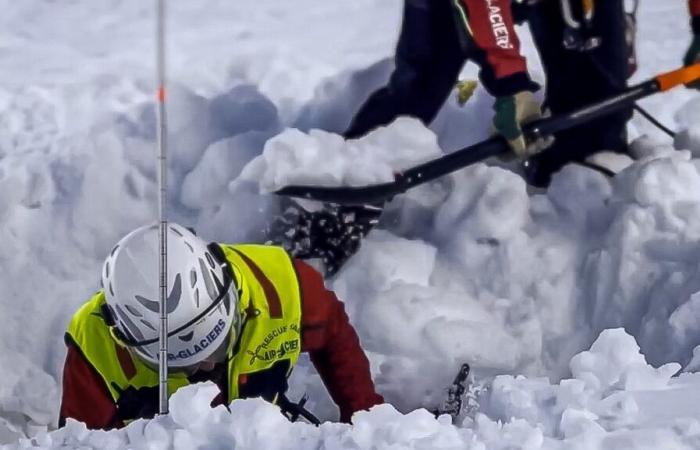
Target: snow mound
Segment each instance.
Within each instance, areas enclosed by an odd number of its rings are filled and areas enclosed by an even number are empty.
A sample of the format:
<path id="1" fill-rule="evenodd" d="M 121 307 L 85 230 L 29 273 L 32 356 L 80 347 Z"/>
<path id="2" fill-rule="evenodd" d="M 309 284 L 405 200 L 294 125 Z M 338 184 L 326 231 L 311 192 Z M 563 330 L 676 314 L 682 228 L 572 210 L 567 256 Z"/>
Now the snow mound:
<path id="1" fill-rule="evenodd" d="M 258 401 L 236 402 L 231 411 L 207 408 L 212 394 L 204 388 L 175 397 L 172 417 L 136 423 L 123 432 L 91 433 L 74 423 L 52 435 L 44 432 L 55 427 L 65 346 L 60 338 L 72 313 L 99 288 L 99 267 L 115 241 L 133 228 L 155 220 L 156 193 L 152 58 L 143 56 L 152 41 L 152 8 L 143 2 L 76 0 L 56 8 L 53 1 L 5 2 L 0 29 L 3 41 L 0 76 L 0 283 L 3 287 L 0 302 L 0 442 L 15 442 L 18 436 L 38 436 L 12 445 L 109 448 L 166 446 L 230 448 L 232 439 L 242 448 L 356 447 L 459 448 L 700 448 L 697 375 L 684 373 L 668 380 L 680 363 L 687 372 L 700 369 L 700 196 L 699 103 L 693 90 L 677 89 L 642 101 L 660 120 L 680 130 L 674 147 L 652 138 L 639 138 L 633 145 L 637 160 L 612 181 L 583 167 L 566 166 L 546 193 L 532 194 L 514 173 L 479 164 L 396 198 L 387 208 L 381 223 L 341 273 L 329 283 L 342 298 L 371 360 L 372 372 L 383 395 L 404 415 L 387 406 L 356 416 L 355 427 L 327 424 L 320 429 L 285 423 L 274 408 Z M 390 181 L 395 171 L 441 154 L 434 140 L 444 149 L 457 148 L 487 137 L 493 100 L 481 87 L 463 109 L 451 97 L 429 130 L 416 122 L 400 121 L 361 140 L 345 142 L 335 135 L 311 130 L 342 131 L 364 97 L 388 77 L 402 3 L 398 0 L 342 2 L 256 0 L 237 2 L 172 2 L 169 73 L 170 160 L 168 170 L 170 219 L 194 227 L 206 239 L 228 242 L 265 240 L 264 229 L 278 208 L 275 196 L 261 196 L 258 183 L 269 191 L 290 183 L 350 185 Z M 640 5 L 639 80 L 678 65 L 688 37 L 676 24 L 687 21 L 687 9 L 679 2 L 645 2 Z M 490 386 L 479 413 L 457 427 L 433 420 L 419 408 L 439 405 L 446 387 L 463 361 L 471 363 L 478 383 Z M 310 407 L 324 420 L 338 417 L 308 359 L 303 359 L 290 380 L 293 399 L 308 391 Z M 631 136 L 660 134 L 637 117 L 630 123 Z M 461 76 L 474 79 L 477 68 L 468 64 Z M 638 344 L 618 332 L 602 332 L 609 328 L 624 328 Z M 228 427 L 207 429 L 203 418 Z M 534 55 L 526 38 L 524 52 Z"/>
<path id="2" fill-rule="evenodd" d="M 668 363 L 657 369 L 648 366 L 644 357 L 639 351 L 638 344 L 621 329 L 611 329 L 603 332 L 593 345 L 589 351 L 581 353 L 575 356 L 570 363 L 571 371 L 575 378 L 583 381 L 591 388 L 597 390 L 605 390 L 617 387 L 628 390 L 658 389 L 667 386 L 672 376 L 681 370 L 681 366 L 677 363 Z"/>
<path id="3" fill-rule="evenodd" d="M 700 431 L 698 417 L 700 405 L 696 402 L 700 385 L 700 374 L 688 375 L 678 378 L 671 378 L 681 367 L 674 363 L 655 368 L 646 364 L 634 339 L 621 329 L 611 329 L 603 332 L 590 349 L 575 356 L 570 363 L 574 378 L 563 380 L 557 385 L 552 385 L 545 379 L 530 379 L 520 376 L 500 376 L 495 378 L 488 392 L 482 399 L 481 408 L 490 418 L 504 421 L 523 420 L 542 429 L 546 436 L 564 440 L 570 444 L 587 443 L 581 448 L 605 448 L 613 442 L 630 442 L 624 448 L 645 448 L 644 435 L 657 443 L 669 438 L 678 445 L 687 438 L 686 445 L 697 441 Z M 669 436 L 662 428 L 674 423 L 677 431 Z M 691 436 L 682 437 L 685 432 Z"/>
<path id="4" fill-rule="evenodd" d="M 304 423 L 290 423 L 280 412 L 278 408 L 259 399 L 233 401 L 229 410 L 222 406 L 211 408 L 210 403 L 219 391 L 214 384 L 206 383 L 182 389 L 172 396 L 171 414 L 150 420 L 137 420 L 123 429 L 109 432 L 87 430 L 83 424 L 70 420 L 66 427 L 51 433 L 43 433 L 30 440 L 24 439 L 13 445 L 3 446 L 4 450 L 26 448 L 46 449 L 81 448 L 119 449 L 124 448 L 191 449 L 195 448 L 286 449 L 313 448 L 366 449 L 397 445 L 403 448 L 465 448 L 464 432 L 451 425 L 449 416 L 436 420 L 432 414 L 424 410 L 419 410 L 407 415 L 402 415 L 389 405 L 377 406 L 370 411 L 355 414 L 354 425 L 327 423 L 318 428 Z"/>
<path id="5" fill-rule="evenodd" d="M 66 427 L 50 433 L 42 432 L 32 439 L 20 439 L 16 444 L 3 446 L 3 450 L 30 448 L 41 449 L 77 448 L 190 449 L 194 448 L 283 449 L 318 448 L 351 449 L 399 448 L 406 449 L 548 449 L 571 448 L 600 449 L 618 448 L 641 449 L 660 444 L 663 448 L 691 448 L 700 441 L 700 405 L 696 401 L 700 392 L 700 374 L 671 380 L 672 371 L 665 367 L 657 369 L 645 364 L 634 339 L 621 329 L 604 331 L 590 349 L 576 356 L 571 363 L 575 377 L 552 385 L 545 379 L 505 376 L 498 376 L 480 397 L 481 409 L 459 426 L 453 425 L 450 416 L 437 417 L 423 408 L 403 415 L 389 405 L 381 405 L 354 415 L 351 424 L 325 423 L 318 427 L 303 423 L 289 423 L 276 407 L 258 399 L 233 401 L 229 409 L 222 406 L 211 408 L 210 404 L 218 392 L 211 382 L 180 389 L 171 399 L 171 414 L 150 420 L 137 420 L 123 429 L 109 432 L 86 430 L 83 424 L 70 420 Z M 654 380 L 641 383 L 619 383 L 614 380 L 634 373 L 657 374 Z M 599 383 L 590 383 L 591 376 L 598 377 Z"/>
<path id="6" fill-rule="evenodd" d="M 312 130 L 307 134 L 295 129 L 288 129 L 267 142 L 262 155 L 251 162 L 242 172 L 242 179 L 259 182 L 262 192 L 273 192 L 285 186 L 295 184 L 305 184 L 325 186 L 335 186 L 346 185 L 355 186 L 393 181 L 394 173 L 440 155 L 441 151 L 438 145 L 436 136 L 416 119 L 400 118 L 389 126 L 379 128 L 361 139 L 345 141 L 340 135 L 319 130 Z"/>
<path id="7" fill-rule="evenodd" d="M 0 387 L 0 443 L 14 441 L 26 435 L 33 435 L 41 431 L 45 431 L 52 427 L 56 416 L 60 398 L 58 390 L 54 379 L 21 354 L 13 354 L 2 361 L 13 370 L 4 372 L 2 385 Z"/>

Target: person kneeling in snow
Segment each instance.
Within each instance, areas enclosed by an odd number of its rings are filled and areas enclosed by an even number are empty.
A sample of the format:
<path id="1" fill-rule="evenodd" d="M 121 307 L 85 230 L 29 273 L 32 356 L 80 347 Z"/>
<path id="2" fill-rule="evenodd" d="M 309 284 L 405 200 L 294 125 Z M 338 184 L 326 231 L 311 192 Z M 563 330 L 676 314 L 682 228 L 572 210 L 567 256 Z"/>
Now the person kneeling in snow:
<path id="1" fill-rule="evenodd" d="M 227 404 L 238 398 L 261 397 L 276 404 L 284 395 L 289 376 L 302 351 L 308 352 L 331 396 L 340 409 L 341 420 L 349 421 L 353 413 L 383 402 L 371 379 L 368 362 L 355 331 L 335 294 L 325 289 L 322 277 L 310 266 L 289 256 L 279 246 L 208 244 L 183 227 L 172 223 L 167 228 L 168 262 L 168 394 L 186 385 L 207 380 L 215 382 L 221 391 L 213 404 Z M 103 288 L 74 314 L 65 336 L 68 349 L 64 368 L 60 426 L 68 417 L 84 422 L 90 428 L 115 429 L 134 419 L 152 417 L 158 410 L 159 305 L 158 300 L 158 225 L 138 228 L 123 238 L 114 248 L 104 263 L 102 275 Z"/>

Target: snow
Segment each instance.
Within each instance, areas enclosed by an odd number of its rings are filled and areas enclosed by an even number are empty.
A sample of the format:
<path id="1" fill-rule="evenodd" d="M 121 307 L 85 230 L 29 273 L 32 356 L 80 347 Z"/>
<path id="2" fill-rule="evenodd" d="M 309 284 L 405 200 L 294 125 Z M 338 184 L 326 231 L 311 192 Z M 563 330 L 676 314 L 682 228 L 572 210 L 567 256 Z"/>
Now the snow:
<path id="1" fill-rule="evenodd" d="M 288 185 L 304 183 L 321 186 L 360 186 L 394 181 L 394 172 L 407 169 L 441 155 L 436 136 L 417 119 L 399 118 L 391 126 L 381 127 L 359 140 L 346 140 L 337 134 L 315 129 L 306 134 L 296 129 L 288 129 L 266 142 L 262 155 L 252 161 L 241 173 L 241 180 L 258 181 L 262 192 L 269 193 Z M 390 153 L 385 150 L 392 147 Z M 324 165 L 319 166 L 320 159 Z"/>
<path id="2" fill-rule="evenodd" d="M 258 399 L 234 401 L 227 410 L 223 405 L 212 409 L 209 405 L 219 390 L 210 382 L 182 389 L 172 396 L 171 415 L 132 422 L 125 429 L 111 432 L 88 431 L 83 424 L 70 420 L 66 427 L 50 433 L 41 432 L 31 439 L 23 438 L 8 448 L 52 449 L 57 448 L 171 448 L 176 449 L 205 448 L 259 448 L 280 449 L 317 448 L 498 449 L 580 448 L 585 449 L 638 448 L 695 448 L 700 440 L 700 404 L 697 400 L 700 387 L 700 373 L 672 379 L 679 366 L 672 363 L 657 369 L 646 364 L 633 338 L 618 328 L 604 331 L 589 351 L 578 354 L 571 362 L 573 377 L 552 385 L 544 378 L 530 379 L 505 375 L 497 376 L 480 399 L 480 409 L 458 426 L 447 416 L 435 417 L 423 408 L 403 414 L 387 403 L 355 414 L 352 425 L 327 422 L 318 427 L 302 423 L 289 423 L 276 407 Z"/>
<path id="3" fill-rule="evenodd" d="M 638 116 L 629 125 L 638 162 L 616 161 L 623 172 L 612 180 L 580 166 L 565 167 L 546 192 L 533 192 L 506 166 L 479 164 L 394 199 L 358 253 L 329 284 L 342 299 L 368 353 L 378 389 L 390 403 L 356 415 L 351 425 L 328 422 L 318 428 L 287 422 L 274 407 L 258 400 L 235 401 L 230 410 L 209 407 L 214 387 L 202 384 L 179 392 L 172 398 L 172 414 L 112 432 L 90 432 L 75 421 L 55 432 L 64 348 L 61 337 L 74 310 L 99 287 L 99 266 L 116 240 L 135 227 L 154 220 L 156 203 L 153 90 L 153 9 L 149 3 L 103 0 L 56 2 L 34 0 L 23 2 L 1 1 L 0 39 L 0 213 L 0 443 L 6 448 L 511 448 L 700 448 L 700 360 L 700 246 L 700 101 L 696 92 L 678 89 L 641 102 L 665 123 L 682 131 L 674 144 Z M 287 6 L 271 0 L 216 1 L 203 6 L 189 0 L 171 3 L 169 32 L 170 218 L 195 227 L 204 238 L 221 241 L 259 240 L 279 204 L 268 192 L 290 182 L 358 185 L 390 180 L 393 172 L 486 137 L 492 100 L 480 87 L 464 108 L 450 98 L 430 130 L 406 118 L 359 140 L 344 142 L 338 136 L 366 95 L 388 77 L 401 4 L 399 0 L 361 0 L 343 3 L 300 0 Z M 638 80 L 677 67 L 690 37 L 684 1 L 642 2 L 640 12 Z M 472 364 L 478 405 L 455 424 L 426 412 L 443 402 L 446 388 L 463 362 Z M 309 407 L 325 421 L 338 416 L 308 359 L 302 359 L 291 380 L 291 399 L 310 393 Z M 543 79 L 535 57 L 530 62 L 536 79 Z M 466 66 L 462 77 L 475 78 L 474 65 Z M 529 39 L 524 36 L 526 54 L 535 55 Z"/>

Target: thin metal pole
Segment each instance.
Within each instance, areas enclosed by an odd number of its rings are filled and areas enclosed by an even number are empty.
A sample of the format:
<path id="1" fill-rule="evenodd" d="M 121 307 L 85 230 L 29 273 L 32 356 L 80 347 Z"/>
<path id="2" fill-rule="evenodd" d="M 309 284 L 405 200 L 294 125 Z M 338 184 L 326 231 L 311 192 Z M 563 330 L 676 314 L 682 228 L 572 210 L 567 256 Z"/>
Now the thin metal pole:
<path id="1" fill-rule="evenodd" d="M 158 103 L 157 123 L 158 127 L 157 135 L 158 151 L 159 204 L 158 208 L 159 222 L 159 310 L 160 316 L 159 343 L 159 414 L 168 414 L 168 348 L 167 344 L 168 322 L 166 306 L 167 292 L 167 213 L 166 151 L 167 137 L 165 75 L 165 0 L 157 0 L 157 71 L 158 89 L 157 93 Z"/>

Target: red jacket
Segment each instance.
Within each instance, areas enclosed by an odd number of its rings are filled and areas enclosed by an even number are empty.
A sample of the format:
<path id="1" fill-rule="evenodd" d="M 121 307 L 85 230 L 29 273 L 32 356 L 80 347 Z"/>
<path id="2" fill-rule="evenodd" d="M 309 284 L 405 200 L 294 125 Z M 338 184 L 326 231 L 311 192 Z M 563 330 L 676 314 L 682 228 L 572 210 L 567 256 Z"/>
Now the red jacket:
<path id="1" fill-rule="evenodd" d="M 343 305 L 332 291 L 326 290 L 321 275 L 310 266 L 299 260 L 294 260 L 295 266 L 300 280 L 302 296 L 302 351 L 307 352 L 321 377 L 332 398 L 339 407 L 342 421 L 349 422 L 353 413 L 383 403 L 383 398 L 377 394 L 370 374 L 368 361 L 360 345 L 358 337 L 345 312 Z M 69 343 L 63 374 L 63 393 L 60 411 L 61 423 L 68 417 L 84 422 L 89 428 L 100 429 L 119 427 L 124 425 L 116 419 L 116 407 L 102 379 L 73 344 Z"/>

